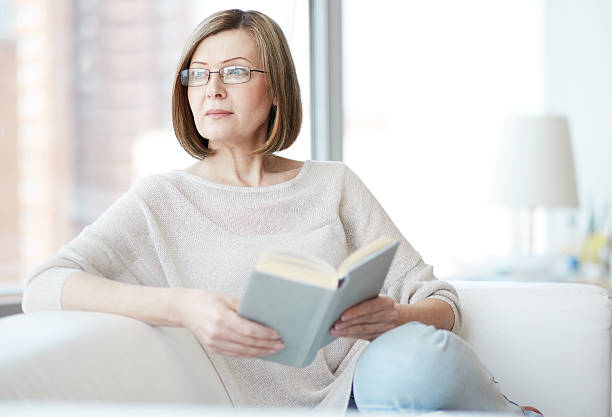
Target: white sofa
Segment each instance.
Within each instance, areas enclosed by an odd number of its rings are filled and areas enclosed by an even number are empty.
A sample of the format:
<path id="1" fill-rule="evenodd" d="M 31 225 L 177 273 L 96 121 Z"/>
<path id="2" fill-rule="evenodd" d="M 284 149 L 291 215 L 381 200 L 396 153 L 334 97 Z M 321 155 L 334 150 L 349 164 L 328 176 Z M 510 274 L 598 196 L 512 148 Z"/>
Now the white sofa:
<path id="1" fill-rule="evenodd" d="M 114 404 L 127 402 L 143 404 L 164 403 L 212 407 L 232 405 L 222 386 L 204 377 L 212 365 L 194 337 L 185 329 L 151 326 L 135 320 L 110 314 L 85 312 L 41 312 L 8 316 L 0 320 L 0 415 L 16 414 L 19 403 L 34 406 L 41 400 L 91 400 Z M 505 394 L 519 404 L 536 406 L 547 416 L 610 417 L 611 391 L 611 337 L 612 305 L 609 293 L 598 286 L 580 284 L 454 281 L 463 304 L 464 324 L 461 334 L 472 345 L 500 383 Z M 71 415 L 65 409 L 58 414 Z M 29 415 L 37 415 L 34 407 Z"/>

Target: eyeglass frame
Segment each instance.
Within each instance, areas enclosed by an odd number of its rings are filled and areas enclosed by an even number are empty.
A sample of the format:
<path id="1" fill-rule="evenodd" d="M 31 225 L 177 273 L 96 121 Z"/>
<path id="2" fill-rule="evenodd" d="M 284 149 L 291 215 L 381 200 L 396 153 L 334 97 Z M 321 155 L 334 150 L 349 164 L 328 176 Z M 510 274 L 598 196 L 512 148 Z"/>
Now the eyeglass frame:
<path id="1" fill-rule="evenodd" d="M 218 73 L 219 77 L 223 84 L 232 85 L 245 83 L 251 80 L 251 72 L 267 73 L 267 71 L 255 69 L 244 65 L 229 65 L 231 66 L 222 67 L 215 71 L 211 71 L 207 69 L 203 68 L 189 68 L 181 70 L 177 75 L 180 79 L 181 85 L 188 87 L 197 87 L 206 86 L 210 82 L 211 74 Z M 221 76 L 221 71 L 230 68 L 236 68 L 236 67 L 249 69 L 249 78 L 245 81 L 229 83 L 226 83 L 222 75 Z M 208 77 L 205 83 L 200 85 L 192 86 L 183 84 L 183 73 L 187 72 L 187 77 L 190 70 L 197 70 L 208 71 Z"/>

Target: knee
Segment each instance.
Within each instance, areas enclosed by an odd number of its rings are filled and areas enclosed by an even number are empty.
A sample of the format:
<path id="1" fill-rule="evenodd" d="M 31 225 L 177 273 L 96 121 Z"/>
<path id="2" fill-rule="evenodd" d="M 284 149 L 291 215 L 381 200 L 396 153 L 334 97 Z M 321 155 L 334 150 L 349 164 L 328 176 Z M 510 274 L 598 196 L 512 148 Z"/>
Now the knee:
<path id="1" fill-rule="evenodd" d="M 444 409 L 446 404 L 454 402 L 454 397 L 460 394 L 459 367 L 466 345 L 459 337 L 447 331 L 438 330 L 431 326 L 427 326 L 417 322 L 411 322 L 383 334 L 373 341 L 365 350 L 359 359 L 355 370 L 354 381 L 355 400 L 359 408 L 410 409 Z"/>

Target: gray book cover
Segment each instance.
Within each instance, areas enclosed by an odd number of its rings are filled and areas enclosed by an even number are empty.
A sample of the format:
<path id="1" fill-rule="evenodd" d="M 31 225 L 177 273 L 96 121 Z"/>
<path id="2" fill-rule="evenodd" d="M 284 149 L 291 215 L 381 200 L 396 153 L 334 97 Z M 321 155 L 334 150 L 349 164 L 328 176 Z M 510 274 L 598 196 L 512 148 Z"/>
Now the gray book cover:
<path id="1" fill-rule="evenodd" d="M 399 243 L 395 241 L 364 258 L 351 268 L 337 289 L 330 289 L 290 280 L 279 276 L 254 271 L 249 281 L 238 311 L 238 315 L 272 328 L 278 331 L 285 345 L 284 349 L 274 354 L 260 358 L 266 360 L 301 368 L 309 365 L 314 359 L 319 349 L 333 341 L 330 331 L 332 325 L 344 311 L 354 305 L 378 295 L 385 279 Z"/>

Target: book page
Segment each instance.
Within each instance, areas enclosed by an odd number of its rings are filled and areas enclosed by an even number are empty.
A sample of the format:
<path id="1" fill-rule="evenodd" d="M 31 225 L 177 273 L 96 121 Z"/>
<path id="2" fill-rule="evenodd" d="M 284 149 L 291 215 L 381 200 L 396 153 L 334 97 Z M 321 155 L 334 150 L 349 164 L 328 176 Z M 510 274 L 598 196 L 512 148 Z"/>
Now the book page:
<path id="1" fill-rule="evenodd" d="M 345 276 L 350 269 L 357 264 L 363 259 L 375 252 L 396 241 L 386 237 L 379 237 L 379 238 L 367 244 L 351 254 L 339 265 L 336 276 L 337 279 L 340 279 Z"/>
<path id="2" fill-rule="evenodd" d="M 335 269 L 325 261 L 313 255 L 295 252 L 279 248 L 274 248 L 262 254 L 262 257 L 272 259 L 272 258 L 280 260 L 290 260 L 295 263 L 299 263 L 303 265 L 307 265 L 314 269 L 322 271 L 335 272 Z"/>
<path id="3" fill-rule="evenodd" d="M 277 276 L 288 279 L 322 287 L 333 289 L 337 288 L 338 284 L 333 267 L 320 259 L 286 251 L 274 251 L 265 253 L 260 258 L 255 269 L 260 272 Z"/>

